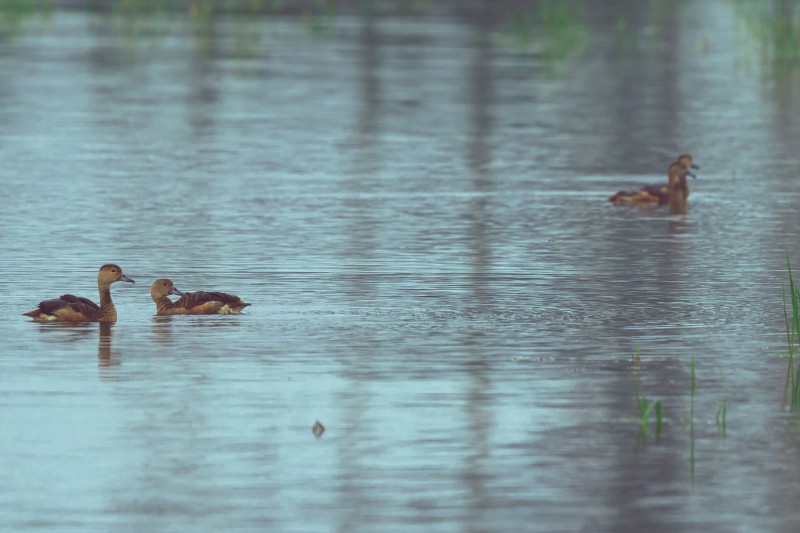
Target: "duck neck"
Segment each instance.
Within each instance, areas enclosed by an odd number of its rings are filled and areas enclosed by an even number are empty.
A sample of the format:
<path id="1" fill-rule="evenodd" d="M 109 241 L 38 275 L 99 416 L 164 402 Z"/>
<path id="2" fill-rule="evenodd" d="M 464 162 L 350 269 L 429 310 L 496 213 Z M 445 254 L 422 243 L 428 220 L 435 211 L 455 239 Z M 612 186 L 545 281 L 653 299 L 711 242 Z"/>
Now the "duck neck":
<path id="1" fill-rule="evenodd" d="M 115 322 L 117 319 L 117 313 L 111 297 L 110 286 L 106 285 L 99 285 L 100 307 L 101 316 L 100 321 L 105 322 Z"/>
<path id="2" fill-rule="evenodd" d="M 167 296 L 163 296 L 157 299 L 154 299 L 158 312 L 166 311 L 172 308 L 174 304 Z"/>

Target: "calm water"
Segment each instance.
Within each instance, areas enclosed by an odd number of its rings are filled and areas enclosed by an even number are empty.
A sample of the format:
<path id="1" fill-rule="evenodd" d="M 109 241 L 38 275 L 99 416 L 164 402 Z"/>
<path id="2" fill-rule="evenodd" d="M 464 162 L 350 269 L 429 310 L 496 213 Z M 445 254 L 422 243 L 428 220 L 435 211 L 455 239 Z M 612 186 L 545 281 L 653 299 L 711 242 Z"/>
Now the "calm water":
<path id="1" fill-rule="evenodd" d="M 411 16 L 344 12 L 335 18 L 222 16 L 201 27 L 182 14 L 137 18 L 59 10 L 0 31 L 0 270 L 0 335 L 0 529 L 11 531 L 588 531 L 797 531 L 800 526 L 800 422 L 782 406 L 785 365 L 781 290 L 787 256 L 799 262 L 800 78 L 792 65 L 770 60 L 740 3 L 698 1 L 631 8 L 590 6 L 541 40 L 527 40 L 495 13 L 426 8 Z M 115 326 L 35 324 L 21 315 L 41 300 L 69 292 L 96 299 L 96 270 L 112 260 L 137 282 L 112 288 L 120 319 Z M 604 199 L 618 189 L 663 179 L 669 160 L 690 151 L 701 166 L 686 217 L 609 206 Z M 158 277 L 170 277 L 181 290 L 224 290 L 253 303 L 241 316 L 156 318 L 148 287 Z M 641 346 L 640 393 L 663 402 L 667 421 L 660 439 L 637 437 L 631 356 Z M 697 359 L 694 430 L 689 429 L 691 356 Z M 727 400 L 726 436 L 715 425 L 715 412 Z M 319 440 L 310 431 L 317 419 L 327 428 Z"/>

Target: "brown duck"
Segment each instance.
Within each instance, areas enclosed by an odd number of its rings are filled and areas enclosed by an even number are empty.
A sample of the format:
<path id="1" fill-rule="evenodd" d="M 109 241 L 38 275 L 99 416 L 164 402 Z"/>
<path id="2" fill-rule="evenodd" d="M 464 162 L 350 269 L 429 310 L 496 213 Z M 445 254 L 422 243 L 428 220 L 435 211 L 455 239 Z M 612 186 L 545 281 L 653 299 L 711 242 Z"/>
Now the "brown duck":
<path id="1" fill-rule="evenodd" d="M 686 201 L 690 192 L 686 176 L 697 177 L 690 169 L 700 169 L 694 163 L 691 155 L 683 154 L 668 167 L 668 184 L 659 184 L 647 185 L 637 190 L 629 191 L 620 191 L 608 198 L 614 205 L 637 205 L 641 206 L 654 205 L 670 205 L 670 212 L 674 214 L 686 211 Z"/>
<path id="2" fill-rule="evenodd" d="M 98 285 L 100 300 L 99 306 L 89 299 L 68 294 L 63 295 L 57 299 L 46 300 L 39 303 L 38 308 L 23 314 L 39 321 L 86 322 L 117 322 L 117 313 L 111 297 L 110 290 L 111 284 L 117 281 L 122 281 L 134 283 L 134 280 L 124 275 L 121 267 L 115 264 L 106 264 L 101 267 L 98 274 Z"/>
<path id="3" fill-rule="evenodd" d="M 243 309 L 251 304 L 243 302 L 238 296 L 220 292 L 206 292 L 202 291 L 185 293 L 175 288 L 173 282 L 168 279 L 158 279 L 151 285 L 151 296 L 156 305 L 157 315 L 196 315 L 219 314 L 239 314 Z M 169 299 L 168 295 L 177 295 L 182 296 L 174 302 Z"/>

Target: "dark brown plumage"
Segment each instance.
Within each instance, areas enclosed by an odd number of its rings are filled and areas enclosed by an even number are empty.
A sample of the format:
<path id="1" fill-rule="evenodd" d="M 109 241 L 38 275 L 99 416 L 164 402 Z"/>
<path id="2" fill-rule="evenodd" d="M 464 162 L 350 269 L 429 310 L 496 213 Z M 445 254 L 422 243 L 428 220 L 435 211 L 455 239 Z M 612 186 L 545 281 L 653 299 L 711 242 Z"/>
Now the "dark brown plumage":
<path id="1" fill-rule="evenodd" d="M 620 191 L 609 197 L 609 201 L 617 205 L 637 205 L 641 206 L 664 205 L 670 205 L 670 211 L 674 214 L 686 211 L 686 200 L 689 194 L 689 187 L 685 176 L 697 177 L 691 172 L 691 168 L 700 169 L 693 162 L 692 156 L 688 154 L 683 154 L 668 167 L 668 184 L 656 184 L 643 186 L 639 189 L 630 191 Z"/>
<path id="2" fill-rule="evenodd" d="M 68 294 L 63 295 L 56 299 L 47 300 L 40 302 L 38 308 L 23 314 L 39 321 L 86 322 L 115 322 L 117 318 L 116 309 L 111 299 L 110 290 L 111 284 L 117 281 L 135 282 L 134 280 L 124 275 L 121 268 L 114 264 L 106 264 L 101 267 L 98 274 L 98 288 L 100 296 L 100 306 L 89 299 Z"/>
<path id="3" fill-rule="evenodd" d="M 99 321 L 100 315 L 100 307 L 89 299 L 67 294 L 61 296 L 57 299 L 47 300 L 42 302 L 38 305 L 38 309 L 24 314 L 28 316 L 37 315 L 33 318 L 38 318 L 44 315 L 58 316 L 59 311 L 62 314 L 75 313 L 81 316 L 71 321 Z"/>
<path id="4" fill-rule="evenodd" d="M 239 314 L 243 308 L 252 305 L 244 302 L 237 296 L 221 292 L 207 292 L 203 291 L 184 293 L 175 288 L 172 281 L 168 279 L 160 279 L 155 281 L 151 287 L 151 296 L 156 305 L 158 315 L 167 315 L 190 314 L 194 315 L 209 314 Z M 180 296 L 174 303 L 167 297 L 172 294 Z"/>

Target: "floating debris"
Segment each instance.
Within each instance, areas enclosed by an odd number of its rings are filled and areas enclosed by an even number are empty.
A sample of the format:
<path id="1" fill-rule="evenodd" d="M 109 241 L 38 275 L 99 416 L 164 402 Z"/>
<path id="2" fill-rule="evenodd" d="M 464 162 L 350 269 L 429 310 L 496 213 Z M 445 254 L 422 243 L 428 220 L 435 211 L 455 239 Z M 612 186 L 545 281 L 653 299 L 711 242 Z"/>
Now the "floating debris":
<path id="1" fill-rule="evenodd" d="M 312 427 L 312 432 L 317 439 L 321 437 L 325 430 L 325 428 L 322 423 L 317 420 Z"/>

